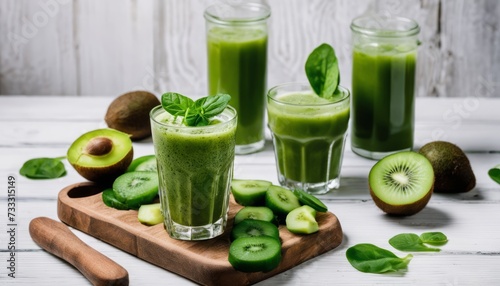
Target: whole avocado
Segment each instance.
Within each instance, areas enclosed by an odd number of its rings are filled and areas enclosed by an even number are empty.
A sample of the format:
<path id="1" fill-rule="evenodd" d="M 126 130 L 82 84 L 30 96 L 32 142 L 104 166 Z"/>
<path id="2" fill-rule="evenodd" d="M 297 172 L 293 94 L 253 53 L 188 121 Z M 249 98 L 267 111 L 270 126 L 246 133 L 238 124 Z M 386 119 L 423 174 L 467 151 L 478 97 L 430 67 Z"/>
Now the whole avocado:
<path id="1" fill-rule="evenodd" d="M 425 156 L 431 163 L 433 167 L 435 175 L 435 181 L 434 192 L 441 193 L 461 193 L 470 191 L 476 186 L 476 179 L 472 169 L 468 158 L 461 148 L 452 143 L 444 141 L 435 141 L 426 144 L 420 148 L 419 153 Z"/>
<path id="2" fill-rule="evenodd" d="M 135 141 L 143 139 L 151 135 L 151 130 L 149 113 L 152 108 L 161 104 L 158 98 L 152 93 L 145 91 L 132 91 L 121 95 L 113 100 L 109 106 L 105 116 L 105 121 L 109 127 L 121 131 L 130 135 L 132 141 Z"/>

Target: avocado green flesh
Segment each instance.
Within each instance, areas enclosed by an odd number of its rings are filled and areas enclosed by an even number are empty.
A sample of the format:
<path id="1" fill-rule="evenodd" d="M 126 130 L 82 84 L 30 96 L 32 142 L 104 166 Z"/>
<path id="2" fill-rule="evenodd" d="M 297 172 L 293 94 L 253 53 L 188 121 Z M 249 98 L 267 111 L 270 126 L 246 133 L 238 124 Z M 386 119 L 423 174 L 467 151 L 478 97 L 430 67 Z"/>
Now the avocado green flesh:
<path id="1" fill-rule="evenodd" d="M 68 161 L 73 165 L 77 165 L 83 167 L 105 167 L 113 165 L 122 160 L 132 150 L 132 143 L 128 134 L 112 129 L 99 129 L 97 130 L 91 131 L 84 134 L 74 141 L 68 150 L 67 157 Z M 86 154 L 85 150 L 88 143 L 94 138 L 99 137 L 99 136 L 109 138 L 113 143 L 111 151 L 104 155 L 98 156 Z"/>

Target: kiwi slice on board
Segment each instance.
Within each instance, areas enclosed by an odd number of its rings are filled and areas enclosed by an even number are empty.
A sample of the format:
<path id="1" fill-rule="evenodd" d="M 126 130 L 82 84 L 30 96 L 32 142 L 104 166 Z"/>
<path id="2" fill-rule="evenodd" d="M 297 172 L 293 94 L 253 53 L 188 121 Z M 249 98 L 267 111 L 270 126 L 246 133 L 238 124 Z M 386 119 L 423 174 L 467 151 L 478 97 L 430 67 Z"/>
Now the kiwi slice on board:
<path id="1" fill-rule="evenodd" d="M 265 203 L 267 207 L 271 209 L 273 212 L 279 216 L 284 217 L 292 210 L 301 206 L 299 201 L 297 197 L 293 193 L 293 192 L 285 188 L 278 186 L 273 185 L 268 188 L 265 198 Z"/>
<path id="2" fill-rule="evenodd" d="M 118 200 L 115 196 L 113 189 L 109 188 L 111 189 L 107 189 L 102 192 L 102 199 L 105 205 L 120 210 L 126 210 L 130 209 L 127 205 Z"/>
<path id="3" fill-rule="evenodd" d="M 272 184 L 271 182 L 262 180 L 240 180 L 234 179 L 231 184 L 231 190 L 236 202 L 244 206 L 250 206 L 263 205 L 265 201 L 265 195 L 268 189 Z"/>
<path id="4" fill-rule="evenodd" d="M 315 218 L 316 214 L 316 210 L 311 207 L 307 205 L 305 205 L 291 211 L 286 218 L 286 226 L 289 231 L 293 233 L 300 234 L 309 234 L 317 232 L 319 230 L 319 226 Z"/>
<path id="5" fill-rule="evenodd" d="M 146 171 L 157 172 L 157 163 L 155 155 L 148 155 L 140 157 L 139 157 L 133 160 L 127 170 L 127 172 L 138 171 Z"/>
<path id="6" fill-rule="evenodd" d="M 259 271 L 267 272 L 276 268 L 279 264 L 281 260 L 281 243 L 275 238 L 267 236 L 256 236 L 254 237 L 242 237 L 233 241 L 230 246 L 228 260 L 230 263 L 236 270 L 244 272 L 261 272 Z"/>
<path id="7" fill-rule="evenodd" d="M 252 206 L 248 206 L 239 210 L 236 214 L 234 218 L 234 224 L 237 224 L 243 221 L 248 219 L 265 221 L 277 224 L 277 220 L 272 210 L 267 207 Z"/>
<path id="8" fill-rule="evenodd" d="M 307 205 L 320 212 L 326 212 L 328 209 L 326 205 L 323 202 L 313 195 L 306 192 L 300 189 L 295 189 L 291 191 L 296 195 L 299 200 L 299 202 L 303 204 L 303 205 Z"/>
<path id="9" fill-rule="evenodd" d="M 405 216 L 416 214 L 426 206 L 433 192 L 434 180 L 434 173 L 432 165 L 426 157 L 418 153 L 410 151 L 404 151 L 386 156 L 375 164 L 370 171 L 369 176 L 369 181 L 370 193 L 376 205 L 387 214 Z"/>
<path id="10" fill-rule="evenodd" d="M 113 184 L 113 188 L 115 196 L 118 200 L 133 209 L 138 209 L 143 204 L 151 204 L 158 194 L 158 175 L 154 172 L 147 172 L 135 171 L 125 173 L 116 179 Z"/>
<path id="11" fill-rule="evenodd" d="M 153 204 L 145 204 L 140 206 L 138 210 L 138 219 L 142 224 L 149 225 L 154 225 L 162 223 L 164 218 L 163 217 L 161 210 L 160 203 L 155 203 Z"/>
<path id="12" fill-rule="evenodd" d="M 231 232 L 231 240 L 233 241 L 241 237 L 267 236 L 273 237 L 279 240 L 279 230 L 277 226 L 272 223 L 265 221 L 249 219 L 242 221 L 238 224 L 234 225 L 234 226 Z"/>

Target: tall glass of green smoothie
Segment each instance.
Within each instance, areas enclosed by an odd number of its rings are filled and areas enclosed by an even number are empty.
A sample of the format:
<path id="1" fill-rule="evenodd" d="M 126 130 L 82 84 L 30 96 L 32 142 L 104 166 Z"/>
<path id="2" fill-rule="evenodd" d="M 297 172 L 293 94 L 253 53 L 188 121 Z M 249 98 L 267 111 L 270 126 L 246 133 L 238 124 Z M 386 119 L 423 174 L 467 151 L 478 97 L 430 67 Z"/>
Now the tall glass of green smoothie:
<path id="1" fill-rule="evenodd" d="M 267 20 L 270 16 L 270 10 L 268 6 L 255 3 L 245 3 L 241 1 L 236 5 L 218 4 L 208 7 L 205 11 L 208 60 L 208 88 L 209 94 L 223 93 L 231 95 L 230 105 L 236 109 L 238 114 L 238 126 L 236 134 L 236 154 L 249 154 L 262 149 L 264 145 L 266 77 L 267 69 Z"/>
<path id="2" fill-rule="evenodd" d="M 348 127 L 350 111 L 350 92 L 341 86 L 338 87 L 339 95 L 332 99 L 321 98 L 313 91 L 308 83 L 287 83 L 275 87 L 269 90 L 267 100 L 268 124 L 273 136 L 273 141 L 279 181 L 281 185 L 294 189 L 296 188 L 304 190 L 312 194 L 322 194 L 339 187 L 344 144 Z"/>
<path id="3" fill-rule="evenodd" d="M 161 105 L 150 111 L 152 134 L 158 168 L 160 201 L 166 229 L 172 238 L 184 240 L 201 240 L 213 238 L 223 233 L 225 228 L 227 218 L 230 184 L 233 172 L 234 151 L 237 114 L 235 110 L 229 106 L 220 114 L 212 118 L 208 126 L 185 126 L 181 117 L 174 116 L 165 111 Z"/>
<path id="4" fill-rule="evenodd" d="M 414 98 L 417 40 L 420 29 L 418 24 L 410 19 L 398 17 L 375 16 L 364 16 L 354 19 L 351 25 L 353 36 L 352 104 L 352 117 L 351 146 L 353 151 L 359 155 L 373 159 L 381 159 L 388 154 L 413 148 L 414 130 Z"/>

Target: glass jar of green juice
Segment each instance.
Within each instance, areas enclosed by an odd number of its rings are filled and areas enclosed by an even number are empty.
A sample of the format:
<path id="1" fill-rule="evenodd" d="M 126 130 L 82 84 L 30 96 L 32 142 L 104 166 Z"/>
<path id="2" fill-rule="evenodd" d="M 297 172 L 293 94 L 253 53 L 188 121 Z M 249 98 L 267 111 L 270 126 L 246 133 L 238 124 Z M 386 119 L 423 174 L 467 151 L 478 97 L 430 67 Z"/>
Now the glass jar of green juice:
<path id="1" fill-rule="evenodd" d="M 355 18 L 351 24 L 353 44 L 352 95 L 351 124 L 351 147 L 354 152 L 361 156 L 373 159 L 381 159 L 388 154 L 413 148 L 414 134 L 414 95 L 416 62 L 418 41 L 417 37 L 420 30 L 418 23 L 410 19 L 401 17 L 374 15 L 368 15 Z"/>
<path id="2" fill-rule="evenodd" d="M 264 146 L 265 134 L 265 110 L 267 74 L 267 53 L 268 33 L 267 22 L 271 12 L 269 6 L 256 3 L 248 3 L 244 1 L 238 1 L 230 4 L 223 3 L 211 5 L 205 10 L 208 62 L 208 88 L 209 94 L 225 93 L 231 96 L 229 104 L 238 111 L 238 124 L 236 134 L 236 154 L 248 154 L 261 150 Z"/>

